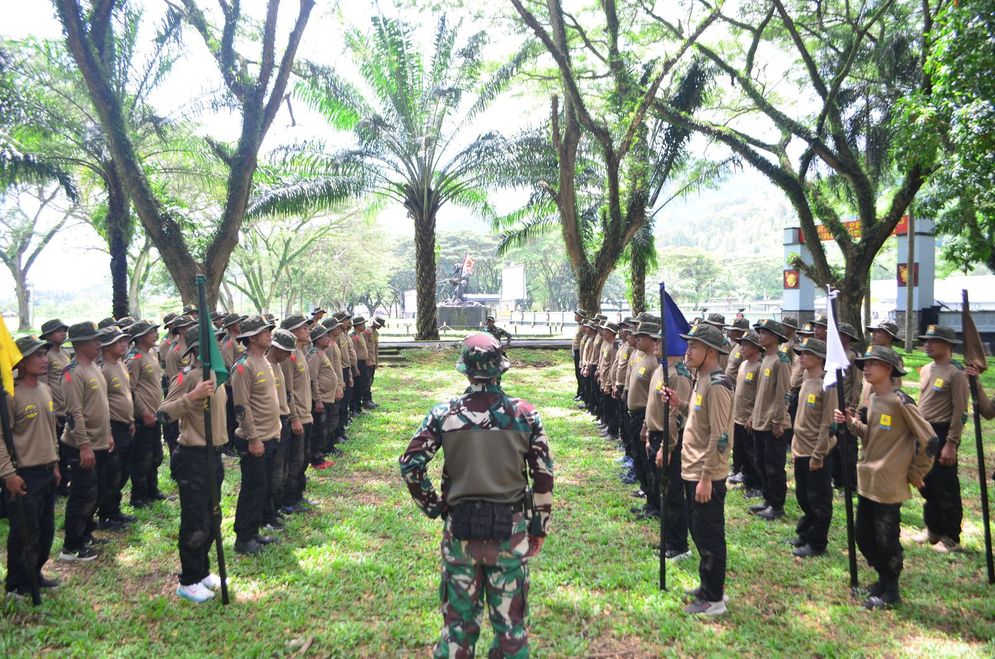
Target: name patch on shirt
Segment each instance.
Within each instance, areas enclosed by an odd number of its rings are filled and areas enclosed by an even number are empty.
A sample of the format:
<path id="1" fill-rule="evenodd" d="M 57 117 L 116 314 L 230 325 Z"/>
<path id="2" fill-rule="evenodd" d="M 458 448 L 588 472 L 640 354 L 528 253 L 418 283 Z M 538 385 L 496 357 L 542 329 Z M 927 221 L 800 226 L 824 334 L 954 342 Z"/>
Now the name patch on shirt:
<path id="1" fill-rule="evenodd" d="M 694 406 L 696 410 L 700 410 L 702 405 L 703 399 L 702 394 L 698 393 L 695 398 L 695 402 Z"/>
<path id="2" fill-rule="evenodd" d="M 764 369 L 764 375 L 765 377 L 769 377 L 771 374 L 771 370 L 769 367 Z"/>
<path id="3" fill-rule="evenodd" d="M 879 425 L 880 429 L 885 430 L 890 430 L 892 425 L 892 416 L 885 414 L 880 414 Z"/>
<path id="4" fill-rule="evenodd" d="M 936 378 L 934 382 L 932 387 L 934 391 L 941 391 L 945 385 L 945 381 L 941 378 Z"/>
<path id="5" fill-rule="evenodd" d="M 640 367 L 638 373 L 641 376 L 645 375 L 646 371 L 646 367 L 644 366 L 645 367 Z"/>
<path id="6" fill-rule="evenodd" d="M 815 407 L 817 399 L 816 393 L 809 393 L 807 396 L 806 403 L 808 407 Z"/>
<path id="7" fill-rule="evenodd" d="M 748 382 L 752 382 L 754 379 L 754 372 L 748 372 L 747 374 L 746 372 L 745 380 Z"/>

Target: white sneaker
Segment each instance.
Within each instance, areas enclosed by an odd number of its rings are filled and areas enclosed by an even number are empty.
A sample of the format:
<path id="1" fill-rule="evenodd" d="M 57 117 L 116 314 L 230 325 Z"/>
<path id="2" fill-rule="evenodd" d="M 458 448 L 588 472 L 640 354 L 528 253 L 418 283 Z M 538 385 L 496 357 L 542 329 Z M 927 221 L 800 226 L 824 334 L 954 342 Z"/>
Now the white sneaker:
<path id="1" fill-rule="evenodd" d="M 210 574 L 199 583 L 206 588 L 212 591 L 216 591 L 220 589 L 221 585 L 221 581 L 219 576 L 214 574 Z"/>
<path id="2" fill-rule="evenodd" d="M 201 603 L 206 601 L 214 597 L 214 592 L 203 585 L 201 581 L 191 585 L 178 585 L 176 592 L 178 596 L 194 602 Z"/>

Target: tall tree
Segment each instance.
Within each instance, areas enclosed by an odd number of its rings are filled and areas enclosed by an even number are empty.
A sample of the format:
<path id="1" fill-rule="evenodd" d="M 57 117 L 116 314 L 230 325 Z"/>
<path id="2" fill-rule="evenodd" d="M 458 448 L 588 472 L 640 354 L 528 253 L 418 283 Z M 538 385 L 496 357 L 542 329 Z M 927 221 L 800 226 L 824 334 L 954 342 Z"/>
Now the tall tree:
<path id="1" fill-rule="evenodd" d="M 595 38 L 574 16 L 564 10 L 560 0 L 547 0 L 543 20 L 521 0 L 510 0 L 520 17 L 552 56 L 559 75 L 563 103 L 560 109 L 560 94 L 553 95 L 551 105 L 551 138 L 556 169 L 555 183 L 551 183 L 540 171 L 520 170 L 517 182 L 545 191 L 545 197 L 533 194 L 533 212 L 517 216 L 529 218 L 509 236 L 518 239 L 552 225 L 559 224 L 575 276 L 581 306 L 599 309 L 603 286 L 634 238 L 645 226 L 652 199 L 680 161 L 687 140 L 686 129 L 680 138 L 666 142 L 666 130 L 653 130 L 647 123 L 652 104 L 662 88 L 674 87 L 674 102 L 690 114 L 698 108 L 704 95 L 705 74 L 693 64 L 680 79 L 671 75 L 688 48 L 716 18 L 713 10 L 696 23 L 690 34 L 677 40 L 673 53 L 652 52 L 645 67 L 636 63 L 646 56 L 646 44 L 630 44 L 622 32 L 619 8 L 614 0 L 601 1 Z M 599 176 L 599 192 L 583 200 L 585 174 Z M 643 276 L 647 253 L 636 251 L 636 278 Z M 611 84 L 582 87 L 582 80 L 607 78 Z M 549 200 L 555 205 L 555 219 L 547 213 Z M 651 133 L 660 136 L 661 142 L 651 145 Z M 549 160 L 536 157 L 532 162 L 541 165 Z M 591 71 L 591 61 L 600 68 Z"/>
<path id="2" fill-rule="evenodd" d="M 995 163 L 992 158 L 995 148 L 995 47 L 992 40 L 995 29 L 995 5 L 984 0 L 962 0 L 945 6 L 939 16 L 926 67 L 933 80 L 932 94 L 919 93 L 906 100 L 902 107 L 903 129 L 899 157 L 935 153 L 939 164 L 937 172 L 931 177 L 922 199 L 917 205 L 920 215 L 937 218 L 937 230 L 947 235 L 943 253 L 963 270 L 971 270 L 976 263 L 983 263 L 995 273 Z"/>
<path id="3" fill-rule="evenodd" d="M 7 43 L 0 39 L 0 191 L 4 191 L 9 187 L 20 183 L 45 184 L 51 181 L 57 181 L 69 197 L 75 201 L 77 194 L 76 186 L 71 173 L 29 151 L 14 134 L 29 115 L 26 106 L 26 99 L 14 69 L 15 58 Z"/>
<path id="4" fill-rule="evenodd" d="M 285 98 L 297 50 L 315 0 L 300 0 L 296 20 L 289 32 L 282 55 L 277 54 L 277 22 L 281 0 L 268 0 L 259 39 L 259 56 L 250 57 L 237 50 L 236 40 L 243 45 L 246 36 L 255 33 L 239 2 L 220 2 L 221 24 L 220 31 L 195 0 L 182 0 L 182 8 L 171 4 L 169 12 L 176 12 L 197 31 L 218 67 L 229 99 L 242 117 L 237 143 L 230 145 L 208 139 L 213 154 L 227 171 L 225 196 L 219 219 L 198 261 L 184 237 L 183 224 L 141 165 L 132 136 L 133 117 L 114 91 L 113 81 L 102 61 L 102 49 L 115 42 L 113 14 L 121 5 L 121 0 L 92 0 L 85 11 L 80 0 L 54 0 L 69 48 L 79 68 L 125 188 L 142 223 L 173 278 L 184 302 L 196 301 L 196 274 L 207 276 L 209 303 L 214 304 L 247 208 L 260 147 Z"/>
<path id="5" fill-rule="evenodd" d="M 797 0 L 773 0 L 758 4 L 737 5 L 734 13 L 719 13 L 724 26 L 722 41 L 697 41 L 695 50 L 733 84 L 724 106 L 730 109 L 711 120 L 691 116 L 661 99 L 654 106 L 662 116 L 721 142 L 783 190 L 795 209 L 813 263 L 795 263 L 820 286 L 831 284 L 841 291 L 840 310 L 843 319 L 861 328 L 860 311 L 873 259 L 903 216 L 931 171 L 932 164 L 913 152 L 908 158 L 895 158 L 896 108 L 901 99 L 913 93 L 931 94 L 931 76 L 922 70 L 923 57 L 932 36 L 933 18 L 947 0 L 920 3 L 909 0 L 862 1 L 855 3 L 808 3 Z M 829 231 L 843 254 L 843 269 L 835 270 L 816 230 L 820 221 Z M 788 77 L 799 85 L 791 95 L 773 93 L 772 88 L 783 80 L 785 70 L 802 72 Z M 654 13 L 657 21 L 677 37 L 686 33 L 681 25 Z M 859 219 L 860 238 L 853 237 L 843 222 L 850 213 Z M 775 57 L 785 63 L 780 67 L 767 66 Z M 797 98 L 812 98 L 815 104 L 797 102 Z"/>
<path id="6" fill-rule="evenodd" d="M 29 272 L 38 257 L 60 230 L 64 229 L 76 210 L 74 205 L 60 206 L 62 190 L 58 184 L 48 186 L 23 184 L 7 188 L 0 197 L 3 203 L 0 207 L 0 259 L 9 271 L 14 281 L 18 308 L 18 331 L 27 331 L 31 329 L 31 293 L 28 281 Z"/>
<path id="7" fill-rule="evenodd" d="M 478 32 L 459 45 L 459 27 L 440 17 L 431 53 L 419 53 L 412 26 L 395 19 L 374 16 L 371 34 L 351 30 L 346 39 L 366 86 L 359 89 L 329 68 L 309 63 L 306 82 L 299 86 L 296 93 L 324 116 L 332 127 L 353 132 L 355 146 L 330 154 L 320 142 L 301 146 L 296 152 L 297 160 L 310 170 L 303 179 L 290 180 L 261 203 L 262 211 L 297 212 L 337 203 L 345 189 L 360 189 L 401 204 L 414 224 L 418 339 L 437 339 L 435 234 L 437 213 L 447 204 L 459 205 L 487 215 L 492 212 L 484 190 L 495 170 L 494 164 L 506 158 L 505 140 L 495 132 L 469 136 L 473 122 L 510 81 L 529 53 L 521 51 L 489 77 L 483 77 L 485 32 Z"/>
<path id="8" fill-rule="evenodd" d="M 75 62 L 62 43 L 29 40 L 17 44 L 17 74 L 24 88 L 29 118 L 17 130 L 23 142 L 35 152 L 63 167 L 77 170 L 84 184 L 93 180 L 96 194 L 87 195 L 92 201 L 83 207 L 89 211 L 88 221 L 108 244 L 112 286 L 112 314 L 119 318 L 130 313 L 128 251 L 135 228 L 130 199 L 125 189 L 119 168 L 108 148 Z M 114 92 L 130 118 L 131 138 L 143 167 L 155 169 L 150 154 L 163 148 L 163 141 L 173 133 L 172 118 L 158 115 L 147 102 L 175 63 L 180 23 L 176 14 L 169 14 L 156 33 L 148 56 L 139 52 L 139 33 L 144 13 L 130 2 L 124 2 L 113 15 L 115 41 L 104 46 L 101 52 L 101 62 L 113 85 Z"/>

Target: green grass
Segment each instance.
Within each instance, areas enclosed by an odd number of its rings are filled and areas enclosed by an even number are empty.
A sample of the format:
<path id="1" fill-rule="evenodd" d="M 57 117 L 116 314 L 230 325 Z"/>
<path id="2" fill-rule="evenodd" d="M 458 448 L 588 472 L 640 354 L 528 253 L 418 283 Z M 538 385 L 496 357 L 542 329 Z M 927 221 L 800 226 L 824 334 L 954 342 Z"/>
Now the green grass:
<path id="1" fill-rule="evenodd" d="M 317 511 L 292 518 L 284 542 L 249 560 L 232 553 L 232 520 L 239 472 L 229 461 L 224 487 L 225 539 L 234 602 L 224 609 L 218 601 L 198 606 L 175 598 L 177 503 L 165 503 L 138 513 L 140 520 L 129 534 L 112 536 L 102 558 L 93 564 L 69 566 L 53 561 L 45 569 L 65 582 L 37 611 L 25 604 L 0 603 L 0 656 L 31 656 L 44 653 L 66 656 L 293 656 L 307 649 L 307 656 L 426 656 L 439 633 L 440 619 L 437 609 L 439 524 L 421 516 L 398 477 L 396 459 L 430 405 L 462 391 L 463 383 L 453 368 L 455 351 L 406 351 L 407 367 L 381 369 L 375 386 L 381 409 L 354 422 L 343 459 L 311 479 L 308 495 L 320 503 Z M 868 613 L 848 596 L 843 505 L 837 500 L 829 557 L 803 563 L 793 559 L 782 540 L 790 536 L 799 511 L 789 495 L 788 522 L 767 524 L 748 517 L 740 490 L 727 496 L 730 613 L 718 621 L 691 620 L 681 612 L 683 590 L 696 585 L 696 559 L 669 566 L 670 592 L 657 589 L 657 556 L 648 545 L 658 534 L 657 526 L 632 519 L 630 489 L 617 481 L 616 450 L 597 435 L 592 421 L 574 407 L 572 362 L 563 352 L 512 350 L 517 365 L 504 379 L 508 392 L 534 400 L 542 414 L 557 467 L 552 532 L 542 554 L 533 562 L 530 625 L 535 656 L 786 655 L 995 655 L 995 590 L 984 583 L 983 544 L 973 443 L 961 452 L 967 554 L 947 556 L 919 547 L 907 548 L 903 587 L 904 605 L 895 611 Z M 921 527 L 921 500 L 913 499 L 903 509 L 905 526 Z M 989 470 L 995 467 L 995 425 L 986 425 Z M 161 476 L 168 492 L 175 489 L 164 466 Z M 861 559 L 861 583 L 873 578 Z M 485 622 L 480 648 L 491 640 Z"/>

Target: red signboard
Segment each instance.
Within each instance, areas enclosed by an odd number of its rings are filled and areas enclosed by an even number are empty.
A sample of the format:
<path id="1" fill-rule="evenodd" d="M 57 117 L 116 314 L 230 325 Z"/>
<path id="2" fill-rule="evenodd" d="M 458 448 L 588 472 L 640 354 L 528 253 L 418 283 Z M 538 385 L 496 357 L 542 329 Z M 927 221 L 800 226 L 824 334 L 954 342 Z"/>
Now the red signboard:
<path id="1" fill-rule="evenodd" d="M 843 224 L 847 231 L 854 240 L 859 240 L 862 236 L 862 228 L 860 220 L 845 220 Z M 907 235 L 909 218 L 906 214 L 899 221 L 891 235 L 894 236 L 900 236 Z M 820 223 L 816 228 L 820 241 L 830 241 L 834 239 L 828 227 Z M 805 243 L 804 234 L 799 231 L 799 237 L 802 244 Z"/>
<path id="2" fill-rule="evenodd" d="M 908 280 L 908 268 L 906 263 L 898 263 L 896 277 L 898 287 L 903 287 L 907 286 Z M 919 263 L 915 263 L 913 266 L 913 286 L 919 286 Z"/>

